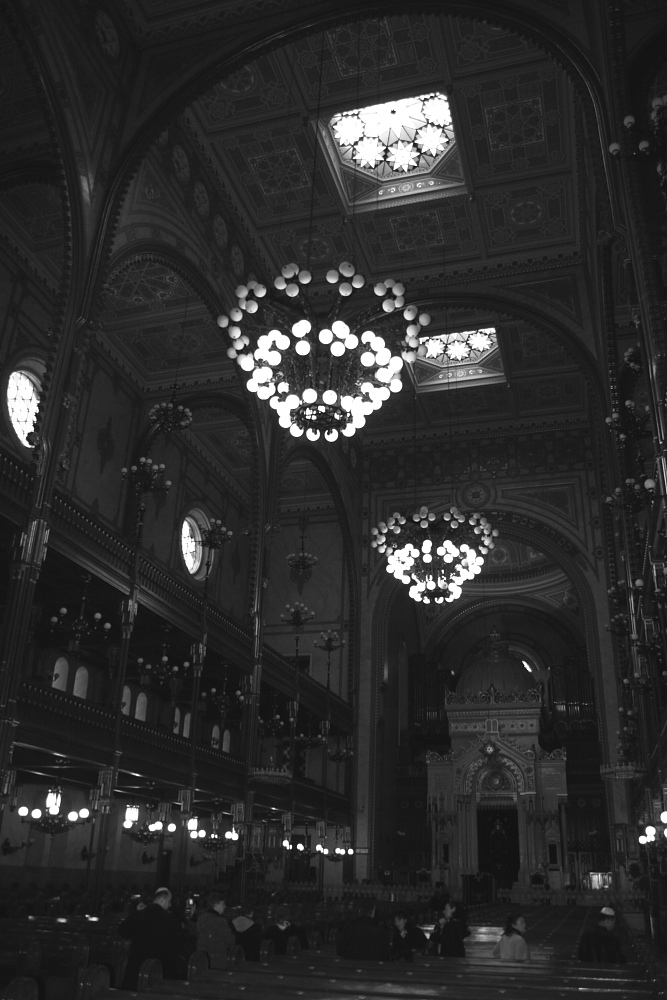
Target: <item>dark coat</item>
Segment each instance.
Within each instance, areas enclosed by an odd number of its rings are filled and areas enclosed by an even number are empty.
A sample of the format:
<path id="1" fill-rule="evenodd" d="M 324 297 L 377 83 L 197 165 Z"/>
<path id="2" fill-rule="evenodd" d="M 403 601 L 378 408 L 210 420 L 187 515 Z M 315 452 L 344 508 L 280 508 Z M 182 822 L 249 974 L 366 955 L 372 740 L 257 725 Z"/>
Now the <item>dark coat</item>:
<path id="1" fill-rule="evenodd" d="M 226 968 L 229 949 L 236 945 L 236 938 L 228 922 L 224 916 L 211 909 L 199 914 L 196 921 L 197 941 L 197 949 L 206 952 L 209 957 L 209 964 L 212 969 Z"/>
<path id="2" fill-rule="evenodd" d="M 308 949 L 308 941 L 306 933 L 304 929 L 298 925 L 290 924 L 284 929 L 275 924 L 268 927 L 264 933 L 264 937 L 273 941 L 275 948 L 275 953 L 279 955 L 285 955 L 287 950 L 287 946 L 289 939 L 293 936 L 297 936 L 302 950 Z"/>
<path id="3" fill-rule="evenodd" d="M 124 989 L 137 989 L 138 975 L 141 964 L 147 958 L 158 959 L 162 964 L 164 978 L 174 978 L 183 973 L 185 946 L 183 931 L 175 917 L 155 902 L 140 910 L 135 910 L 119 926 L 119 936 L 131 940 L 125 974 L 122 985 Z"/>
<path id="4" fill-rule="evenodd" d="M 586 963 L 599 963 L 624 964 L 626 959 L 619 940 L 615 934 L 604 926 L 600 924 L 594 929 L 583 934 L 579 943 L 578 956 L 579 960 Z"/>
<path id="5" fill-rule="evenodd" d="M 399 929 L 395 928 L 391 943 L 391 959 L 397 959 L 412 960 L 412 956 L 414 951 L 424 952 L 428 943 L 426 937 L 419 927 L 408 925 L 405 929 L 405 933 L 402 935 Z"/>
<path id="6" fill-rule="evenodd" d="M 242 946 L 244 950 L 246 960 L 251 961 L 259 961 L 261 944 L 264 936 L 262 928 L 248 917 L 243 915 L 235 918 L 232 922 L 232 929 L 236 940 L 236 944 Z"/>
<path id="7" fill-rule="evenodd" d="M 385 961 L 390 959 L 389 939 L 386 927 L 370 915 L 363 915 L 344 923 L 340 928 L 336 940 L 336 952 L 340 957 L 361 960 L 368 960 Z"/>
<path id="8" fill-rule="evenodd" d="M 436 923 L 434 930 L 430 933 L 428 950 L 430 954 L 448 957 L 465 957 L 464 937 L 466 936 L 466 928 L 457 918 L 451 918 L 443 924 Z"/>

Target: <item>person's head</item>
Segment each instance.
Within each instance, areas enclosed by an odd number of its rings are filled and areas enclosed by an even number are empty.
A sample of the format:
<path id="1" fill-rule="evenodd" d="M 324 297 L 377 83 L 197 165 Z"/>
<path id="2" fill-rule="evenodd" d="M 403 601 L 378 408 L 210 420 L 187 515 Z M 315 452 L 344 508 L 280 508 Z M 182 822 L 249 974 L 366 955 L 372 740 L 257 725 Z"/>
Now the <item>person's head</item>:
<path id="1" fill-rule="evenodd" d="M 153 902 L 160 906 L 167 911 L 171 907 L 172 897 L 171 891 L 166 887 L 160 887 L 155 891 Z"/>
<path id="2" fill-rule="evenodd" d="M 276 911 L 275 919 L 278 926 L 282 927 L 286 927 L 290 923 L 289 918 L 289 914 L 287 908 L 283 907 L 279 907 Z"/>
<path id="3" fill-rule="evenodd" d="M 603 907 L 600 912 L 598 920 L 598 923 L 610 931 L 615 927 L 616 921 L 616 914 L 612 907 Z"/>
<path id="4" fill-rule="evenodd" d="M 400 911 L 394 915 L 394 924 L 400 932 L 406 928 L 407 921 L 407 914 L 402 911 Z"/>
<path id="5" fill-rule="evenodd" d="M 521 914 L 512 913 L 508 915 L 504 931 L 507 936 L 511 936 L 517 933 L 524 934 L 526 930 L 526 924 L 525 917 Z"/>
<path id="6" fill-rule="evenodd" d="M 445 920 L 449 920 L 455 917 L 457 911 L 456 904 L 451 902 L 447 902 L 444 907 L 443 914 Z"/>
<path id="7" fill-rule="evenodd" d="M 214 890 L 209 893 L 207 899 L 207 905 L 208 909 L 212 910 L 221 915 L 223 914 L 226 908 L 226 903 L 221 893 Z"/>

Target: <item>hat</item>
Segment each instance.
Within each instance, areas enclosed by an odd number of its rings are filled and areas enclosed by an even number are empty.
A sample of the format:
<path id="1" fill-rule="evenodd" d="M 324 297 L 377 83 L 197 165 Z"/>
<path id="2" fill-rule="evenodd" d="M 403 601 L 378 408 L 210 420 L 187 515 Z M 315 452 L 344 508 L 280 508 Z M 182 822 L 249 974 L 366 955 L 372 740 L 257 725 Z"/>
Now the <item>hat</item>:
<path id="1" fill-rule="evenodd" d="M 615 912 L 613 908 L 609 907 L 603 907 L 600 912 L 600 916 L 615 918 Z"/>

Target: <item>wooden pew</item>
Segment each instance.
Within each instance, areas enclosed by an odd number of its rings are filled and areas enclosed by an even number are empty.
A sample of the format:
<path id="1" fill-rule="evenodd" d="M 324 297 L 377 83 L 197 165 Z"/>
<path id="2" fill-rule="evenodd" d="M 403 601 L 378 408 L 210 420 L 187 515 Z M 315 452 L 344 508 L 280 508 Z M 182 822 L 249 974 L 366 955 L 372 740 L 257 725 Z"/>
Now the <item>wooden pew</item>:
<path id="1" fill-rule="evenodd" d="M 374 1000 L 395 1000 L 396 996 L 410 1000 L 429 1000 L 445 991 L 458 1000 L 531 1000 L 543 995 L 546 1000 L 579 1000 L 588 994 L 595 1000 L 648 1000 L 656 995 L 651 985 L 639 976 L 625 976 L 623 967 L 573 967 L 560 973 L 544 968 L 542 981 L 522 974 L 527 968 L 495 962 L 471 978 L 465 959 L 456 959 L 451 970 L 447 960 L 435 963 L 435 970 L 429 963 L 409 968 L 409 963 L 373 963 L 339 962 L 338 975 L 324 975 L 322 970 L 312 966 L 302 968 L 299 962 L 285 963 L 284 970 L 255 963 L 227 972 L 209 972 L 197 982 L 163 981 L 161 964 L 155 960 L 147 960 L 140 971 L 138 991 L 147 993 L 155 1000 L 175 1000 L 187 997 L 191 1000 L 216 1000 L 242 992 L 244 1000 L 291 1000 L 298 995 L 310 1000 L 350 1000 L 361 996 Z M 100 983 L 96 992 L 82 993 L 79 1000 L 122 1000 L 135 994 L 112 990 Z"/>
<path id="2" fill-rule="evenodd" d="M 37 981 L 34 978 L 23 976 L 12 977 L 6 984 L 0 977 L 0 1000 L 39 1000 L 39 989 Z"/>

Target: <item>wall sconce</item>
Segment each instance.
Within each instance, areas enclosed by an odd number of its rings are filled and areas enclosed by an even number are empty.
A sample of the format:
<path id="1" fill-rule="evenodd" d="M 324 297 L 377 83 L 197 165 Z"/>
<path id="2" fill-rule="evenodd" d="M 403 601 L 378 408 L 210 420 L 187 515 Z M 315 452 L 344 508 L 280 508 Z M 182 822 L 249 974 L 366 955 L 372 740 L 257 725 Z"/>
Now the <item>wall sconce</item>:
<path id="1" fill-rule="evenodd" d="M 77 823 L 89 821 L 90 817 L 90 811 L 86 806 L 79 810 L 71 810 L 66 817 L 60 814 L 60 808 L 62 800 L 61 788 L 49 789 L 46 799 L 46 816 L 38 806 L 29 811 L 28 806 L 20 806 L 17 811 L 22 823 L 27 823 L 33 828 L 52 836 L 71 830 Z"/>
<path id="2" fill-rule="evenodd" d="M 20 845 L 12 845 L 7 836 L 2 843 L 1 850 L 4 857 L 18 852 L 23 849 L 26 849 L 34 841 L 22 841 Z"/>

